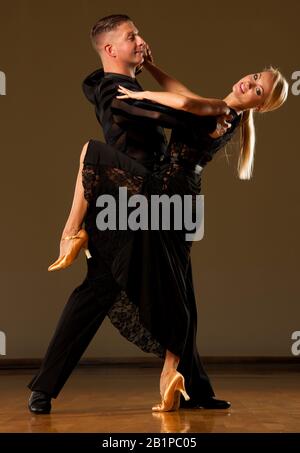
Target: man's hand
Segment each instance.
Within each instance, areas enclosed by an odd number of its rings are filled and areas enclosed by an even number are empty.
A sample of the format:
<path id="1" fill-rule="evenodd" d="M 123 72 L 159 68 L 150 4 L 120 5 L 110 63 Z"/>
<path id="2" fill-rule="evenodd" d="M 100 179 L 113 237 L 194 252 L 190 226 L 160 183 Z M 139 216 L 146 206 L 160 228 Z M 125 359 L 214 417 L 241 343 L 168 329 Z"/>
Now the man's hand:
<path id="1" fill-rule="evenodd" d="M 218 138 L 225 134 L 230 127 L 231 127 L 231 123 L 229 121 L 233 118 L 231 114 L 227 115 L 225 114 L 217 117 L 217 125 L 215 130 L 213 133 L 209 134 L 212 138 Z"/>

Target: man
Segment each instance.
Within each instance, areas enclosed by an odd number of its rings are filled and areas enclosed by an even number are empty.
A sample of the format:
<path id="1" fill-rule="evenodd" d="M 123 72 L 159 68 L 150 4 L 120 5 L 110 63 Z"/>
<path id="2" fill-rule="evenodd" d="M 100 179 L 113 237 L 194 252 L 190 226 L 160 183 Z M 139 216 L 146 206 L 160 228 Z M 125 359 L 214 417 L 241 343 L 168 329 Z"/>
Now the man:
<path id="1" fill-rule="evenodd" d="M 83 87 L 86 96 L 94 104 L 97 118 L 103 128 L 106 141 L 149 169 L 153 168 L 165 151 L 166 141 L 162 127 L 175 127 L 179 120 L 173 109 L 160 109 L 159 105 L 148 102 L 132 100 L 126 102 L 116 99 L 117 89 L 119 84 L 133 90 L 142 90 L 135 77 L 136 69 L 143 63 L 145 44 L 132 21 L 125 15 L 112 15 L 99 20 L 91 30 L 92 42 L 102 61 L 103 70 L 96 70 L 85 79 Z M 64 309 L 38 374 L 32 379 L 28 386 L 33 391 L 29 400 L 29 410 L 36 414 L 50 413 L 51 407 L 51 397 L 55 399 L 101 324 L 116 299 L 119 289 L 110 271 L 99 256 L 99 259 L 88 260 L 88 268 L 87 275 L 83 283 L 73 291 Z M 191 326 L 186 345 L 186 350 L 177 368 L 186 377 L 187 391 L 192 396 L 186 407 L 228 408 L 230 404 L 225 401 L 213 399 L 214 394 L 208 378 L 202 366 L 197 349 L 195 335 L 197 322 L 196 317 L 196 306 L 190 271 L 187 277 L 187 288 L 190 302 L 194 312 L 194 322 Z M 134 114 L 128 112 L 128 104 L 134 105 Z M 97 254 L 92 245 L 89 243 L 93 257 Z"/>

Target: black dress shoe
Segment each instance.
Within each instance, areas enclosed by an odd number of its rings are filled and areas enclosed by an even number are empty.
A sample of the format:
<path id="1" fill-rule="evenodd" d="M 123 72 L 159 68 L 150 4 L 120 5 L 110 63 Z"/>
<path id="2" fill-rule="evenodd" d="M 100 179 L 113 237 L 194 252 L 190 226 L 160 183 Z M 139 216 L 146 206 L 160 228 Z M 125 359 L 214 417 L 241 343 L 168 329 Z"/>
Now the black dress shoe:
<path id="1" fill-rule="evenodd" d="M 31 412 L 35 414 L 49 414 L 51 410 L 51 397 L 47 394 L 43 392 L 39 391 L 33 391 L 31 394 L 30 399 L 29 397 L 28 407 Z"/>
<path id="2" fill-rule="evenodd" d="M 183 408 L 195 408 L 214 409 L 228 409 L 231 405 L 231 403 L 227 401 L 223 400 L 216 399 L 212 397 L 201 400 L 194 400 L 192 399 L 188 401 L 183 401 L 180 403 L 180 407 Z"/>

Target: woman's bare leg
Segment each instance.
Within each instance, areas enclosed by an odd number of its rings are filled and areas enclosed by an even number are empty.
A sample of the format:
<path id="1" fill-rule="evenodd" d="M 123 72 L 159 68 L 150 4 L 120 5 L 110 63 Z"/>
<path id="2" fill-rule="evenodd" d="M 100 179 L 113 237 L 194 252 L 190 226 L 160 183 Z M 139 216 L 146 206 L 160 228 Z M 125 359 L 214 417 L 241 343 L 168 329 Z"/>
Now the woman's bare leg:
<path id="1" fill-rule="evenodd" d="M 80 158 L 79 168 L 76 182 L 72 205 L 68 218 L 62 233 L 60 244 L 60 253 L 59 258 L 66 254 L 68 250 L 71 245 L 71 241 L 65 240 L 64 241 L 64 237 L 74 235 L 81 229 L 83 221 L 85 217 L 87 209 L 87 201 L 84 197 L 84 191 L 82 181 L 82 172 L 84 159 L 88 145 L 88 141 L 84 146 L 81 153 Z"/>
<path id="2" fill-rule="evenodd" d="M 172 353 L 168 350 L 167 349 L 164 364 L 161 374 L 160 383 L 160 391 L 161 395 L 164 395 L 165 390 L 169 380 L 170 375 L 177 369 L 180 359 L 180 358 Z"/>

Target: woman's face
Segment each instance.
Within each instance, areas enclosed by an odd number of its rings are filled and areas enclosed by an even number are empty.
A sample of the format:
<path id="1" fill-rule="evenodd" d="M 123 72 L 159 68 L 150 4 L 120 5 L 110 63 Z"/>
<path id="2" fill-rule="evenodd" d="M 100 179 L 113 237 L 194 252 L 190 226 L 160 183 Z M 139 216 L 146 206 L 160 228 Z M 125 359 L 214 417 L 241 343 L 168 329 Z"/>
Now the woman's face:
<path id="1" fill-rule="evenodd" d="M 244 77 L 234 84 L 232 88 L 233 92 L 239 103 L 240 107 L 244 109 L 255 108 L 259 109 L 271 92 L 273 85 L 274 78 L 274 74 L 270 71 L 263 71 L 263 72 L 251 74 Z"/>

